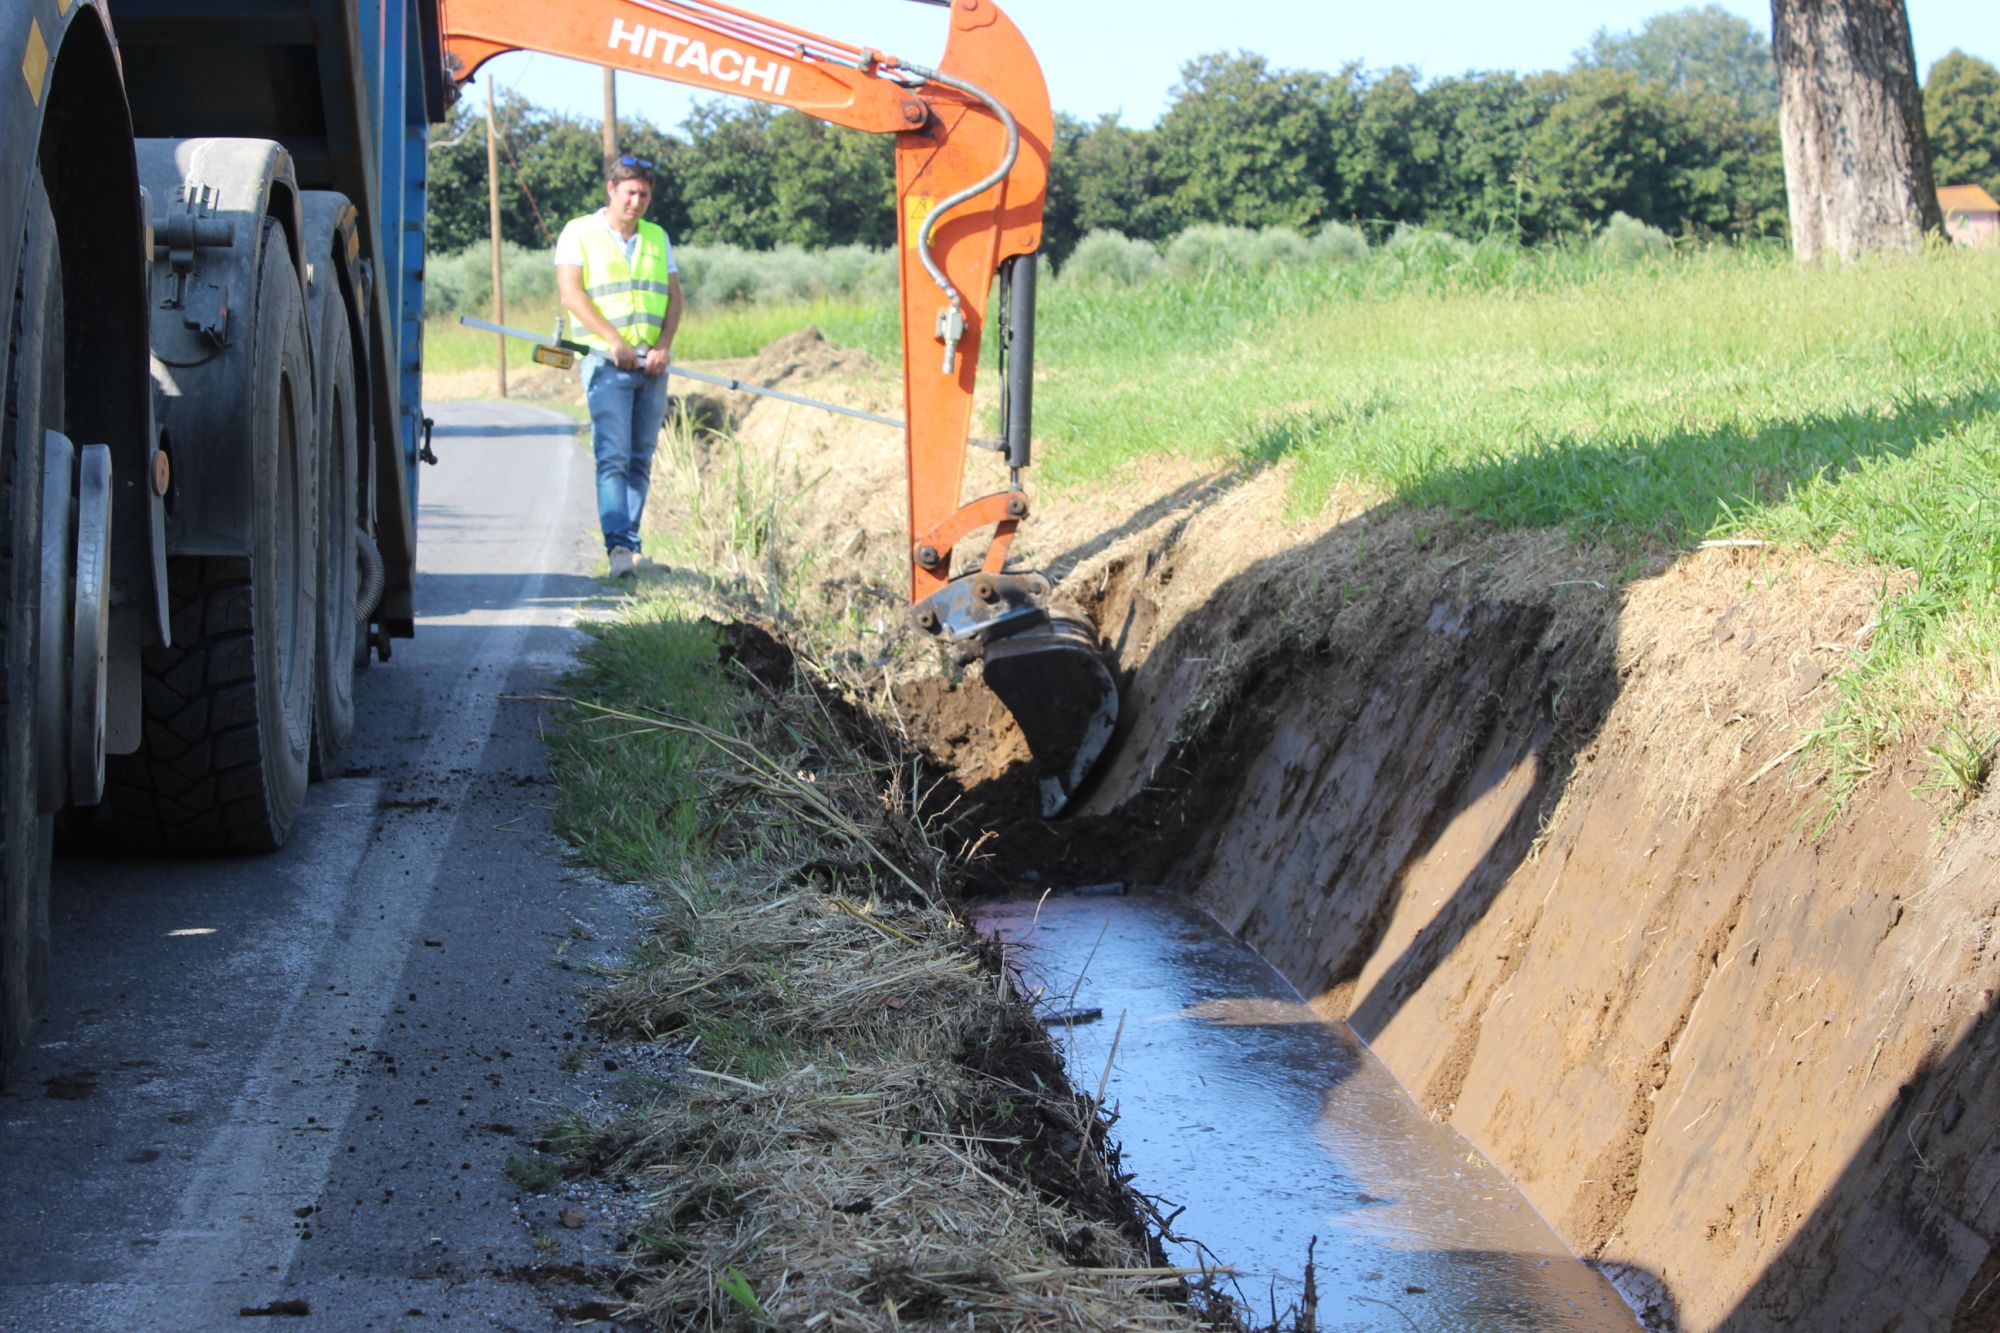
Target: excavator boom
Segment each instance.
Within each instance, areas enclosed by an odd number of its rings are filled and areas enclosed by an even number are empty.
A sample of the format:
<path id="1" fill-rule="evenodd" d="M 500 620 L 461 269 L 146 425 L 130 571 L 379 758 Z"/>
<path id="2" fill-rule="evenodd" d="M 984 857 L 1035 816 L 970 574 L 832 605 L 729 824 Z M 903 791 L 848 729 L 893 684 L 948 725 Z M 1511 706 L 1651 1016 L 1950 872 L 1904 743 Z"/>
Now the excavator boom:
<path id="1" fill-rule="evenodd" d="M 1036 254 L 1041 242 L 1053 116 L 1040 65 L 1016 26 L 992 0 L 930 0 L 951 13 L 945 53 L 934 68 L 822 36 L 709 0 L 440 0 L 446 64 L 461 84 L 492 56 L 515 49 L 545 52 L 795 109 L 831 123 L 895 137 L 912 618 L 921 631 L 986 660 L 988 684 L 1020 721 L 1035 759 L 1044 814 L 1060 813 L 1107 742 L 1117 714 L 1117 691 L 1087 620 L 1050 608 L 1045 578 L 1008 569 L 1007 552 L 1030 506 L 1020 478 L 1029 463 Z M 1005 370 L 1001 407 L 1005 485 L 984 495 L 964 496 L 980 348 L 997 333 Z M 980 558 L 955 559 L 961 545 L 991 529 Z M 999 280 L 999 329 L 988 330 L 988 299 Z"/>

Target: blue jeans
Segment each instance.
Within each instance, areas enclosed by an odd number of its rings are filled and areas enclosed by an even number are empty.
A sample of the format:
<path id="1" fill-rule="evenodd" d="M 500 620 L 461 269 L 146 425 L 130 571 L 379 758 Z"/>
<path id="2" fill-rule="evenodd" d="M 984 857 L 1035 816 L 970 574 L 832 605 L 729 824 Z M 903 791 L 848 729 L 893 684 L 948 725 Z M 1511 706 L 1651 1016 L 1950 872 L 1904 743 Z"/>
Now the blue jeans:
<path id="1" fill-rule="evenodd" d="M 649 488 L 651 464 L 668 408 L 668 375 L 647 376 L 641 368 L 622 370 L 606 357 L 594 354 L 586 358 L 580 371 L 591 418 L 600 522 L 607 552 L 618 547 L 639 551 L 641 519 Z"/>

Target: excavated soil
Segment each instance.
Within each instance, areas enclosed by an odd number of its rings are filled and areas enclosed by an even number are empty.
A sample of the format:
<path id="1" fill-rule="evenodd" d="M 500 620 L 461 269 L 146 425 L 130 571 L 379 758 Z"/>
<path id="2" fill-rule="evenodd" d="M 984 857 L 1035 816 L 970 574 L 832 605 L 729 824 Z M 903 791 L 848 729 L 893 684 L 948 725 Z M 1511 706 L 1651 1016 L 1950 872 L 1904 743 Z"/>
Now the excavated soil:
<path id="1" fill-rule="evenodd" d="M 900 633 L 902 447 L 896 432 L 781 404 L 717 403 L 789 500 L 781 537 L 803 623 L 839 617 L 859 634 L 831 651 L 872 673 L 875 707 L 898 720 L 925 764 L 933 802 L 995 884 L 1139 881 L 1188 894 L 1267 956 L 1328 1016 L 1350 1021 L 1433 1116 L 1448 1121 L 1507 1172 L 1574 1248 L 1605 1267 L 1656 1328 L 2000 1328 L 1999 1030 L 1994 1021 L 2000 794 L 1988 790 L 1948 828 L 1915 796 L 1916 755 L 1883 766 L 1823 833 L 1813 785 L 1791 761 L 1842 669 L 1867 642 L 1883 592 L 1880 574 L 1753 546 L 1662 555 L 1646 565 L 1545 532 L 1504 532 L 1344 494 L 1308 523 L 1284 522 L 1285 473 L 1169 462 L 1075 495 L 1039 493 L 1016 563 L 1045 569 L 1096 622 L 1125 692 L 1119 736 L 1072 817 L 1037 820 L 1020 735 L 978 679 Z M 805 333 L 733 373 L 876 410 L 895 410 L 893 378 Z"/>

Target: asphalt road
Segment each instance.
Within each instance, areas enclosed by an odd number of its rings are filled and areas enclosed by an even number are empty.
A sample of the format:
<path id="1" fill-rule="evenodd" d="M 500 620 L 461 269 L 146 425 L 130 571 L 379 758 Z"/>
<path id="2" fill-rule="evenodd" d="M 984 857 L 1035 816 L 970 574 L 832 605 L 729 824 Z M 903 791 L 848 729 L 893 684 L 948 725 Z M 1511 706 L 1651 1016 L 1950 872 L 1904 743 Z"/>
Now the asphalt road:
<path id="1" fill-rule="evenodd" d="M 565 418 L 531 406 L 462 404 L 435 408 L 437 467 L 423 470 L 417 636 L 356 677 L 357 735 L 339 774 L 316 786 L 285 850 L 272 856 L 221 860 L 127 860 L 73 851 L 58 857 L 53 894 L 56 980 L 34 1049 L 0 1104 L 0 1329 L 239 1329 L 264 1312 L 285 1328 L 572 1327 L 615 1266 L 638 1196 L 526 1193 L 504 1170 L 562 1108 L 630 1093 L 629 1054 L 602 1048 L 581 1025 L 585 964 L 615 955 L 634 931 L 638 891 L 605 884 L 567 861 L 554 833 L 539 706 L 506 698 L 548 692 L 572 658 L 578 602 L 600 592 L 590 463 Z"/>

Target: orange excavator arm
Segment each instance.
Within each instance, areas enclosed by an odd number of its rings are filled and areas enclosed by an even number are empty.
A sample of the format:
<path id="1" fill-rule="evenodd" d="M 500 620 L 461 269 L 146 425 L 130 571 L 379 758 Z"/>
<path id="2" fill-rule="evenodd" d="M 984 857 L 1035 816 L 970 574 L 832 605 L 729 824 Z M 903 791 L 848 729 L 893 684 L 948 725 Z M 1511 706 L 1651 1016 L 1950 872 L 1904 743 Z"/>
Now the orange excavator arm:
<path id="1" fill-rule="evenodd" d="M 1020 721 L 1036 760 L 1045 814 L 1059 812 L 1109 739 L 1116 715 L 1117 691 L 1097 653 L 1095 632 L 1077 617 L 1050 611 L 1046 579 L 1007 570 L 1007 551 L 1029 504 L 1020 477 L 1030 461 L 1032 338 L 1037 253 L 1041 240 L 1053 116 L 1040 65 L 1019 30 L 993 0 L 930 0 L 951 11 L 946 53 L 933 68 L 704 0 L 440 0 L 447 64 L 461 84 L 494 55 L 513 50 L 539 51 L 780 105 L 853 129 L 895 135 L 909 531 L 910 595 L 916 625 L 938 639 L 970 647 L 985 659 L 987 681 Z M 987 303 L 996 279 L 1002 283 L 1002 451 L 1009 475 L 1006 489 L 967 499 L 964 494 L 979 352 L 988 335 Z M 993 532 L 983 558 L 953 577 L 954 549 L 985 527 Z"/>

